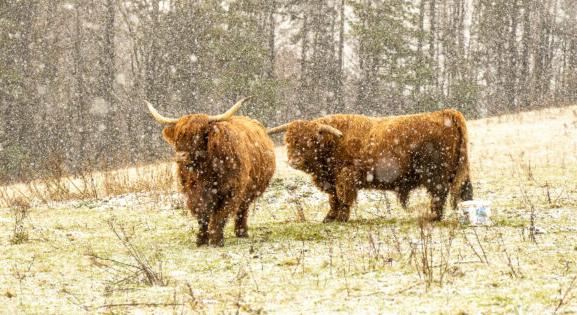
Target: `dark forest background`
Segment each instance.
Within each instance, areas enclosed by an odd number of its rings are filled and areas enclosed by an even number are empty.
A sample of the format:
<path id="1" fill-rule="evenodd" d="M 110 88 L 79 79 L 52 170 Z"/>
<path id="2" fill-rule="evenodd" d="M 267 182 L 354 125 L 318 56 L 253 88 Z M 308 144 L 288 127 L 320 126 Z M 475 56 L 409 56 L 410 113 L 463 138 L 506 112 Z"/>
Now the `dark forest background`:
<path id="1" fill-rule="evenodd" d="M 327 1 L 273 0 L 188 1 L 180 0 L 5 0 L 0 2 L 0 183 L 27 180 L 53 172 L 55 165 L 73 173 L 89 167 L 100 169 L 163 159 L 171 152 L 161 139 L 160 128 L 148 115 L 143 100 L 150 100 L 164 115 L 173 116 L 199 112 L 214 114 L 225 110 L 243 95 L 257 96 L 240 111 L 271 126 L 297 118 L 308 118 L 334 113 L 358 113 L 379 116 L 435 110 L 446 107 L 459 108 L 469 119 L 541 107 L 566 104 L 577 101 L 577 0 L 435 0 L 405 1 L 331 0 Z"/>

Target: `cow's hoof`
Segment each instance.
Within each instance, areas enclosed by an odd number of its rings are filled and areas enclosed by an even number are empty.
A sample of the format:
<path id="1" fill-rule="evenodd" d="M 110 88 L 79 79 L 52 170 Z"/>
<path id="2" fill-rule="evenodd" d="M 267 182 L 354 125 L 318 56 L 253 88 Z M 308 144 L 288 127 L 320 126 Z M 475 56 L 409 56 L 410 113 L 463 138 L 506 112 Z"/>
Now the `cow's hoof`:
<path id="1" fill-rule="evenodd" d="M 249 236 L 248 232 L 245 230 L 241 231 L 235 233 L 236 237 L 241 238 L 248 238 Z"/>
<path id="2" fill-rule="evenodd" d="M 209 238 L 209 245 L 213 247 L 220 247 L 224 246 L 224 237 L 220 236 L 222 237 L 217 237 Z"/>
<path id="3" fill-rule="evenodd" d="M 208 245 L 209 241 L 208 243 L 208 238 L 199 238 L 201 237 L 197 238 L 196 243 L 197 247 L 204 246 Z"/>
<path id="4" fill-rule="evenodd" d="M 218 241 L 213 241 L 209 243 L 210 246 L 215 247 L 223 247 L 224 245 L 224 241 L 222 240 Z"/>
<path id="5" fill-rule="evenodd" d="M 336 218 L 331 216 L 330 217 L 328 216 L 324 218 L 323 223 L 328 223 L 335 222 L 336 220 Z"/>
<path id="6" fill-rule="evenodd" d="M 337 219 L 336 217 L 335 221 L 340 222 L 347 222 L 349 221 L 349 217 L 347 216 L 337 216 Z"/>

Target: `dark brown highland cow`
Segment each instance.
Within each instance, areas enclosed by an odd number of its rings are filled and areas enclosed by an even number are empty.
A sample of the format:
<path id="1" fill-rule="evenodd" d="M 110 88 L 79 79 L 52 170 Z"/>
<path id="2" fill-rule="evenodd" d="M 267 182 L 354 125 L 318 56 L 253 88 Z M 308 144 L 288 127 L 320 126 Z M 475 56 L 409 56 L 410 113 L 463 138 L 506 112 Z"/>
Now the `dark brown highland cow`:
<path id="1" fill-rule="evenodd" d="M 406 207 L 410 192 L 417 187 L 424 186 L 431 196 L 431 210 L 437 220 L 442 218 L 444 205 L 449 191 L 452 196 L 452 206 L 456 207 L 458 200 L 472 200 L 472 187 L 469 175 L 466 122 L 461 113 L 455 110 L 450 109 L 437 112 L 411 115 L 376 118 L 357 115 L 333 115 L 309 121 L 299 120 L 268 130 L 269 134 L 286 131 L 285 140 L 288 152 L 289 165 L 312 175 L 315 185 L 321 190 L 329 194 L 330 210 L 323 222 L 348 221 L 350 214 L 350 208 L 356 199 L 358 190 L 364 188 L 396 191 L 402 206 Z"/>
<path id="2" fill-rule="evenodd" d="M 237 103 L 224 114 L 216 116 L 201 114 L 186 115 L 178 119 L 162 117 L 149 102 L 147 104 L 150 112 L 157 122 L 168 125 L 163 129 L 163 137 L 176 151 L 175 157 L 183 191 L 187 198 L 187 206 L 197 218 L 199 226 L 197 245 L 206 245 L 223 246 L 223 230 L 229 215 L 235 215 L 235 232 L 237 237 L 248 237 L 247 225 L 248 209 L 251 202 L 265 190 L 275 170 L 275 161 L 273 145 L 264 128 L 258 121 L 242 116 L 232 116 L 247 98 Z"/>

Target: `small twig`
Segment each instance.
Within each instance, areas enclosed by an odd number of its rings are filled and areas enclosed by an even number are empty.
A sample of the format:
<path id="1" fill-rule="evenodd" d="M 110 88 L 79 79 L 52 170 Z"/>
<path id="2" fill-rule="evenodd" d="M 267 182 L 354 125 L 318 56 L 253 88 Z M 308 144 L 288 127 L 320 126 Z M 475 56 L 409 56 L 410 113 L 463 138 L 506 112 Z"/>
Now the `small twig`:
<path id="1" fill-rule="evenodd" d="M 573 277 L 564 293 L 562 293 L 562 289 L 560 287 L 559 292 L 561 296 L 557 305 L 554 311 L 553 310 L 553 314 L 557 314 L 559 310 L 571 300 L 575 297 L 574 296 L 570 296 L 570 293 L 574 290 L 577 279 L 577 275 Z"/>
<path id="2" fill-rule="evenodd" d="M 113 308 L 114 307 L 137 307 L 141 306 L 148 307 L 153 307 L 174 306 L 181 306 L 185 304 L 181 303 L 139 303 L 136 302 L 132 303 L 125 303 L 107 304 L 95 307 L 93 309 Z"/>
<path id="3" fill-rule="evenodd" d="M 400 290 L 393 294 L 393 296 L 395 296 L 399 294 L 403 293 L 409 290 L 418 286 L 419 284 L 420 283 L 416 283 L 414 284 L 409 286 L 405 288 Z"/>
<path id="4" fill-rule="evenodd" d="M 462 229 L 462 233 L 464 238 L 466 242 L 469 247 L 478 258 L 481 263 L 489 264 L 489 262 L 482 257 L 475 248 L 474 246 L 468 238 L 466 234 L 464 229 Z"/>
<path id="5" fill-rule="evenodd" d="M 479 236 L 478 236 L 476 228 L 474 228 L 473 231 L 476 238 L 477 243 L 479 246 L 482 252 L 484 258 L 487 265 L 489 265 L 489 260 L 487 258 L 486 253 L 482 244 L 480 241 Z"/>
<path id="6" fill-rule="evenodd" d="M 524 276 L 522 272 L 521 273 L 520 262 L 518 255 L 517 256 L 517 270 L 515 270 L 515 267 L 512 260 L 511 256 L 508 251 L 505 245 L 502 234 L 499 234 L 499 238 L 504 252 L 507 259 L 507 263 L 510 270 L 510 273 L 511 277 L 516 278 L 521 278 Z"/>
<path id="7" fill-rule="evenodd" d="M 122 265 L 128 267 L 134 268 L 138 268 L 138 266 L 137 266 L 123 262 L 109 258 L 105 258 L 92 253 L 88 255 L 93 258 L 105 261 L 109 261 L 119 265 Z M 108 265 L 105 266 L 109 267 Z"/>

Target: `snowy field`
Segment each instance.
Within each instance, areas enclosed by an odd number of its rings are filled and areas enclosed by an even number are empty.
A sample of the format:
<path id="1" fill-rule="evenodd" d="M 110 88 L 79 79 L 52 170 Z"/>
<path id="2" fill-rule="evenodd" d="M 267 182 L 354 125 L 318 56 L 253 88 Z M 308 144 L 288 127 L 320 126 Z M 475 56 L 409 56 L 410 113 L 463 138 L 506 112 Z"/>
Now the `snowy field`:
<path id="1" fill-rule="evenodd" d="M 196 248 L 195 243 L 195 223 L 183 208 L 183 202 L 176 188 L 171 163 L 63 179 L 0 188 L 0 313 L 68 314 L 73 313 L 150 313 L 157 314 L 222 313 L 509 313 L 576 313 L 577 306 L 577 106 L 469 121 L 470 153 L 475 198 L 493 202 L 493 225 L 488 227 L 460 226 L 452 210 L 444 221 L 432 224 L 418 219 L 429 206 L 422 190 L 411 195 L 409 212 L 401 209 L 393 194 L 371 191 L 361 192 L 350 223 L 320 223 L 328 210 L 327 198 L 312 186 L 308 177 L 288 168 L 283 147 L 277 149 L 277 173 L 270 187 L 250 212 L 249 239 L 235 239 L 231 223 L 226 227 L 224 248 Z"/>

